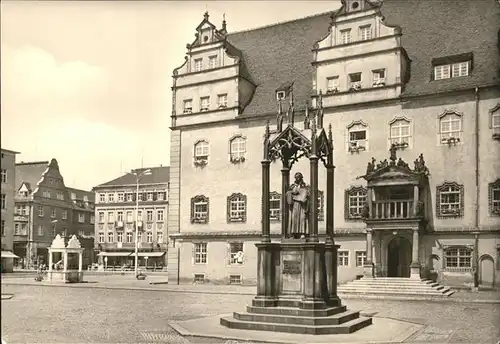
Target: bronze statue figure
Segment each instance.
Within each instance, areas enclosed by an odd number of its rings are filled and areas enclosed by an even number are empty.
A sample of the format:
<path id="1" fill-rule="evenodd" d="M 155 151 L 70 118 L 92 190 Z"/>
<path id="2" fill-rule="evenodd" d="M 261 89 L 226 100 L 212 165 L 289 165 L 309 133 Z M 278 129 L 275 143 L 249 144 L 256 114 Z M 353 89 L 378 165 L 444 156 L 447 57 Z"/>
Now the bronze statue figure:
<path id="1" fill-rule="evenodd" d="M 309 234 L 308 231 L 309 204 L 310 194 L 309 188 L 303 180 L 303 175 L 298 171 L 295 175 L 295 181 L 289 188 L 286 194 L 286 198 L 290 211 L 288 231 L 290 236 L 296 238 L 304 237 Z"/>
<path id="2" fill-rule="evenodd" d="M 397 154 L 396 156 L 397 149 L 396 145 L 393 143 L 391 146 L 390 151 L 389 149 L 390 155 L 391 165 L 394 165 L 397 159 Z"/>

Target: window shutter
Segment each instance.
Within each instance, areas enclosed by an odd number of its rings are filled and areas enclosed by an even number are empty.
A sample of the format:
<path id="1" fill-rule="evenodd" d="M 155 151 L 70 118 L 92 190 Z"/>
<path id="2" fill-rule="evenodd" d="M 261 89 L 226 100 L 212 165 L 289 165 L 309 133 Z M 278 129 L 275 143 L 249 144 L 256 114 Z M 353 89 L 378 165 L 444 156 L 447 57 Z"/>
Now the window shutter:
<path id="1" fill-rule="evenodd" d="M 192 256 L 191 261 L 192 259 L 192 264 L 195 264 L 195 253 L 196 243 L 192 243 Z"/>
<path id="2" fill-rule="evenodd" d="M 137 199 L 137 194 L 135 193 L 133 193 L 132 195 L 132 199 L 135 203 Z"/>
<path id="3" fill-rule="evenodd" d="M 157 199 L 157 195 L 158 193 L 157 192 L 153 192 L 153 201 L 156 201 Z"/>
<path id="4" fill-rule="evenodd" d="M 168 192 L 163 192 L 163 199 L 166 200 L 167 198 L 166 199 L 167 193 Z"/>

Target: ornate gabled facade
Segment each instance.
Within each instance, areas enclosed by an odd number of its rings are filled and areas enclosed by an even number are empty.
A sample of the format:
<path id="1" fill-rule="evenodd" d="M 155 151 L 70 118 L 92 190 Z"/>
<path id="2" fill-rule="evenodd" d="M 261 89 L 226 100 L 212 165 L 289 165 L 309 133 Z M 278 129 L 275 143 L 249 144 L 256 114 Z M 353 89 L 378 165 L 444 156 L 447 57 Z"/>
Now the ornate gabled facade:
<path id="1" fill-rule="evenodd" d="M 48 248 L 57 234 L 68 239 L 73 235 L 78 235 L 84 248 L 83 255 L 83 264 L 87 266 L 93 262 L 94 244 L 93 228 L 94 218 L 94 198 L 92 192 L 67 187 L 60 172 L 58 163 L 55 158 L 50 161 L 30 162 L 21 162 L 16 164 L 16 184 L 14 228 L 14 253 L 21 258 L 17 263 L 22 267 L 34 267 L 43 263 L 48 264 Z"/>
<path id="2" fill-rule="evenodd" d="M 437 279 L 448 285 L 500 284 L 500 223 L 497 214 L 500 145 L 498 139 L 500 94 L 498 90 L 500 58 L 496 47 L 500 4 L 487 0 L 475 2 L 460 0 L 456 3 L 418 0 L 400 1 L 343 0 L 341 7 L 330 12 L 246 31 L 231 33 L 229 24 L 219 31 L 205 19 L 197 29 L 197 40 L 189 46 L 186 63 L 174 72 L 171 150 L 169 228 L 171 246 L 169 250 L 169 279 L 173 282 L 211 281 L 221 283 L 255 283 L 256 243 L 260 239 L 261 219 L 261 186 L 262 134 L 267 122 L 272 122 L 269 138 L 300 145 L 314 118 L 319 128 L 331 128 L 335 164 L 334 207 L 324 204 L 323 194 L 327 195 L 326 173 L 319 170 L 318 211 L 319 236 L 324 239 L 328 215 L 334 215 L 335 242 L 340 245 L 338 279 L 342 283 L 363 274 L 382 276 L 419 276 Z M 278 155 L 270 168 L 270 237 L 280 236 L 285 208 L 281 203 L 283 170 Z M 203 97 L 212 97 L 228 92 L 228 109 L 204 111 L 195 110 Z M 224 67 L 210 68 L 210 51 L 224 53 Z M 308 184 L 309 164 L 298 160 L 289 173 L 302 172 Z M 239 257 L 239 264 L 219 264 L 235 255 Z M 293 123 L 298 132 L 287 130 L 286 123 Z M 236 214 L 245 221 L 228 221 Z M 193 99 L 191 110 L 182 104 Z M 325 143 L 326 131 L 318 134 Z M 231 97 L 239 100 L 238 104 L 230 102 Z"/>

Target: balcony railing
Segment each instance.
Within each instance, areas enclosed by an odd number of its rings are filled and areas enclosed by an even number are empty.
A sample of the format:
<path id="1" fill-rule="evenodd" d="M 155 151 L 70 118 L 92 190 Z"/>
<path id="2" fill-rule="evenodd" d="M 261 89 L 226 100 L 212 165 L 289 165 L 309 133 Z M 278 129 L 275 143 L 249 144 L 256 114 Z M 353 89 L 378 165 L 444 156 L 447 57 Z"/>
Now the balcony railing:
<path id="1" fill-rule="evenodd" d="M 406 219 L 413 218 L 417 216 L 415 213 L 413 208 L 414 202 L 413 200 L 387 200 L 383 201 L 372 201 L 372 212 L 369 218 L 372 219 Z"/>

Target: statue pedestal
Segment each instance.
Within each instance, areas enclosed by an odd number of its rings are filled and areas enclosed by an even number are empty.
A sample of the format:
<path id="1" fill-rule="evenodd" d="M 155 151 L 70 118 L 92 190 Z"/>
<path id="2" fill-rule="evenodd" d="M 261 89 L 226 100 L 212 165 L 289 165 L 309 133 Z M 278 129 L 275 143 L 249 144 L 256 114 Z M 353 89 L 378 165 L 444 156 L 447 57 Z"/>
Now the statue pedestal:
<path id="1" fill-rule="evenodd" d="M 47 272 L 47 279 L 49 282 L 58 283 L 56 282 L 63 283 L 79 283 L 83 282 L 83 271 L 73 270 L 62 271 L 60 270 L 53 270 Z"/>
<path id="2" fill-rule="evenodd" d="M 221 318 L 221 324 L 230 328 L 311 334 L 351 333 L 372 323 L 371 318 L 361 318 L 358 312 L 347 311 L 346 306 L 342 306 L 337 294 L 337 255 L 338 245 L 315 242 L 309 242 L 304 239 L 284 240 L 279 243 L 258 243 L 258 276 L 257 295 L 253 300 L 251 306 L 247 306 L 247 313 L 234 313 L 233 317 Z"/>

